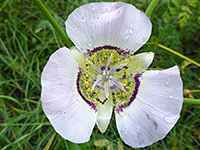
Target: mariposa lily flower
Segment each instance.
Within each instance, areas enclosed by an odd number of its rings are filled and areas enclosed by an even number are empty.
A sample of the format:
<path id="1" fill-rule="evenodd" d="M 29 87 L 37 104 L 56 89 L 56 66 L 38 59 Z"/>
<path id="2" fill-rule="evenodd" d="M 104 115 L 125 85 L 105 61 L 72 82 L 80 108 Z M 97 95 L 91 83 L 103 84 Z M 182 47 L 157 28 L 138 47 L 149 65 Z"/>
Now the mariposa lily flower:
<path id="1" fill-rule="evenodd" d="M 166 70 L 159 71 L 155 70 L 151 71 L 146 70 L 152 62 L 154 55 L 151 51 L 135 55 L 134 54 L 149 38 L 151 33 L 152 25 L 150 21 L 146 15 L 132 5 L 120 2 L 103 2 L 99 3 L 92 3 L 84 5 L 74 10 L 69 16 L 66 22 L 66 30 L 68 35 L 76 47 L 70 49 L 63 47 L 52 54 L 42 73 L 42 92 L 41 99 L 44 112 L 56 131 L 64 138 L 75 143 L 83 143 L 88 141 L 95 125 L 95 123 L 103 134 L 107 128 L 114 110 L 118 132 L 125 143 L 133 147 L 144 147 L 164 138 L 179 119 L 183 101 L 182 90 L 182 82 L 178 67 L 176 66 Z"/>

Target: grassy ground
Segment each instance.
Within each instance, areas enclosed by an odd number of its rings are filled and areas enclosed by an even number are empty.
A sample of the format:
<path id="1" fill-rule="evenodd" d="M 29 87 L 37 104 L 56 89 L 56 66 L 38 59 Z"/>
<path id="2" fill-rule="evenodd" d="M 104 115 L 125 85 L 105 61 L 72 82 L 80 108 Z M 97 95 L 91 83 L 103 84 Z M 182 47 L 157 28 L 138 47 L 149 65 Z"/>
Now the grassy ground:
<path id="1" fill-rule="evenodd" d="M 89 142 L 84 144 L 77 145 L 62 139 L 54 130 L 47 119 L 42 110 L 40 99 L 41 86 L 40 81 L 41 72 L 49 57 L 54 51 L 60 47 L 65 45 L 60 37 L 41 13 L 31 0 L 0 0 L 0 57 L 0 68 L 1 72 L 0 77 L 0 149 L 12 150 L 19 149 L 31 150 L 40 149 L 85 149 L 101 149 L 96 146 L 99 142 L 101 146 L 106 145 L 102 149 L 133 149 L 122 142 L 118 134 L 115 123 L 114 115 L 108 129 L 105 134 L 101 134 L 97 128 L 94 129 Z M 154 43 L 160 43 L 196 61 L 200 62 L 200 10 L 200 1 L 196 0 L 179 1 L 177 0 L 161 0 L 152 15 L 151 19 L 153 26 L 153 31 L 149 41 L 138 53 L 145 51 L 153 51 L 156 55 L 153 63 L 150 69 L 159 69 L 168 68 L 177 65 L 180 67 L 185 91 L 185 97 L 196 98 L 200 98 L 200 93 L 188 90 L 199 90 L 200 86 L 200 69 L 195 65 L 153 44 Z M 157 149 L 188 149 L 195 150 L 200 149 L 200 106 L 184 104 L 181 115 L 181 118 L 165 139 L 146 148 L 150 150 Z M 43 0 L 47 7 L 64 30 L 64 22 L 69 14 L 78 6 L 94 1 L 95 0 L 61 0 L 57 1 L 53 0 Z M 150 0 L 146 0 L 138 1 L 140 0 L 123 0 L 132 4 L 144 12 Z M 104 138 L 103 142 L 97 141 Z"/>

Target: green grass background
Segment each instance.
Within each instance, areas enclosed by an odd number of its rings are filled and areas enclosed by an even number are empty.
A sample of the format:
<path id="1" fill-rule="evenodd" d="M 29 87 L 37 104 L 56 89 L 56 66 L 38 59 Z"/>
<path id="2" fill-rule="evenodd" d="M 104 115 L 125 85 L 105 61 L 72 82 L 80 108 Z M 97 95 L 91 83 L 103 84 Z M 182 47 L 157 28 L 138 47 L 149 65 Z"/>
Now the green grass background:
<path id="1" fill-rule="evenodd" d="M 44 114 L 41 106 L 40 97 L 41 88 L 40 79 L 42 70 L 51 54 L 57 49 L 65 45 L 63 41 L 50 24 L 31 0 L 0 0 L 0 72 L 1 70 L 0 79 L 0 149 L 13 150 L 18 150 L 63 149 L 72 150 L 87 149 L 91 150 L 96 149 L 125 150 L 133 148 L 126 145 L 120 138 L 116 128 L 114 116 L 113 116 L 110 124 L 105 134 L 101 134 L 97 127 L 94 128 L 90 141 L 84 144 L 77 145 L 63 139 L 56 133 Z M 160 43 L 200 63 L 200 1 L 196 0 L 161 0 L 158 4 L 150 18 L 153 25 L 153 30 L 150 40 L 136 53 L 155 51 L 155 58 L 150 69 L 165 69 L 177 65 L 179 66 L 184 85 L 184 89 L 195 90 L 200 90 L 200 69 L 195 65 L 151 43 Z M 176 149 L 185 150 L 183 149 L 195 150 L 200 149 L 200 106 L 187 104 L 184 104 L 179 121 L 166 137 L 163 140 L 143 149 L 151 150 L 158 149 L 166 150 L 171 149 Z M 42 0 L 61 27 L 65 30 L 64 22 L 72 11 L 79 6 L 91 2 L 95 0 Z M 136 6 L 139 10 L 145 11 L 150 1 L 151 0 L 124 0 L 124 2 L 130 3 Z M 200 92 L 193 92 L 185 95 L 185 97 L 196 98 L 200 98 Z M 98 143 L 101 147 L 97 147 Z M 103 139 L 103 142 L 98 140 Z"/>

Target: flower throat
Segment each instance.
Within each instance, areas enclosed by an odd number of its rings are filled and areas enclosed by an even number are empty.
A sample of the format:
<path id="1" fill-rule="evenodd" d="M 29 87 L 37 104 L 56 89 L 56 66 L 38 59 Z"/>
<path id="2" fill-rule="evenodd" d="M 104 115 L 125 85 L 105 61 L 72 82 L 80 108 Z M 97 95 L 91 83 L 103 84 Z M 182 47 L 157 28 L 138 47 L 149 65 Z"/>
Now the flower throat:
<path id="1" fill-rule="evenodd" d="M 119 49 L 112 49 L 98 48 L 86 54 L 87 58 L 86 62 L 81 63 L 77 81 L 78 92 L 82 97 L 93 109 L 97 110 L 98 106 L 102 105 L 109 99 L 113 99 L 113 104 L 115 108 L 121 110 L 122 107 L 127 107 L 129 104 L 132 97 L 133 97 L 136 86 L 136 79 L 134 78 L 135 72 L 130 72 L 127 63 L 129 59 L 133 59 L 131 55 L 127 60 L 128 55 L 127 52 L 123 51 Z"/>

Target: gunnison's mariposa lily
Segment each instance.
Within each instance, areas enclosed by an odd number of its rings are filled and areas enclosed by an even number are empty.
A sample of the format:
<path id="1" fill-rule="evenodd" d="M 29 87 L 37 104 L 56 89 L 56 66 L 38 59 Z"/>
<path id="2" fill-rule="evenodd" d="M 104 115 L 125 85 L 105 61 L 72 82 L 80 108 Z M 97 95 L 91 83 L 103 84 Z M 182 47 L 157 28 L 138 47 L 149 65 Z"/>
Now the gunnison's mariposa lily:
<path id="1" fill-rule="evenodd" d="M 74 10 L 69 16 L 65 23 L 67 34 L 75 45 L 71 50 L 65 47 L 60 48 L 56 52 L 52 54 L 43 71 L 41 80 L 42 84 L 42 93 L 41 98 L 43 110 L 50 121 L 54 128 L 62 137 L 75 143 L 83 143 L 88 141 L 96 122 L 100 131 L 104 133 L 107 128 L 114 110 L 118 132 L 125 143 L 133 147 L 145 147 L 165 137 L 179 119 L 183 101 L 182 89 L 183 88 L 178 67 L 176 66 L 169 69 L 160 71 L 154 70 L 150 71 L 146 70 L 152 62 L 154 55 L 151 51 L 135 55 L 134 54 L 149 38 L 151 33 L 152 25 L 150 21 L 146 15 L 132 5 L 121 2 L 100 2 L 98 3 L 92 3 L 84 5 Z"/>

